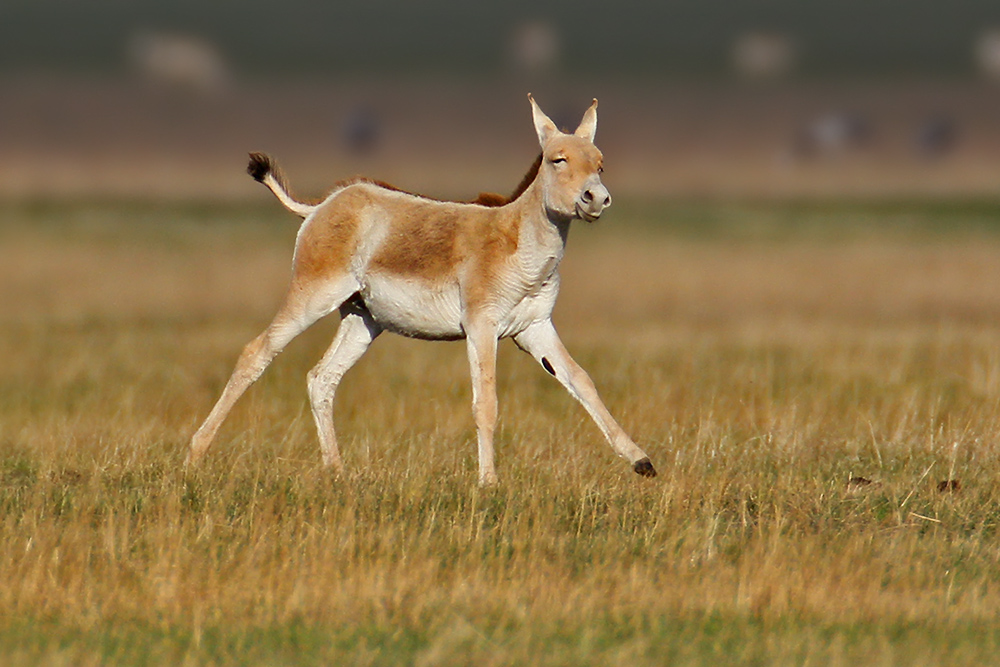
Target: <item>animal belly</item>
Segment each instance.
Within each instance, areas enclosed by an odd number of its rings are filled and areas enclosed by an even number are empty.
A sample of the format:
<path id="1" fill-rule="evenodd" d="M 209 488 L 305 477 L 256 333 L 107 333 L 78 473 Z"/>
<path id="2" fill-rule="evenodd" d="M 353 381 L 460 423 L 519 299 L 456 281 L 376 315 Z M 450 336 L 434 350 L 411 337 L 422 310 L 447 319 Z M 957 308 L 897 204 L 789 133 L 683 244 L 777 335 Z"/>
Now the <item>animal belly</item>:
<path id="1" fill-rule="evenodd" d="M 378 277 L 372 277 L 361 291 L 363 301 L 377 323 L 385 329 L 410 337 L 435 340 L 452 340 L 465 337 L 461 325 L 461 302 L 458 286 L 449 284 L 431 284 L 421 280 Z"/>

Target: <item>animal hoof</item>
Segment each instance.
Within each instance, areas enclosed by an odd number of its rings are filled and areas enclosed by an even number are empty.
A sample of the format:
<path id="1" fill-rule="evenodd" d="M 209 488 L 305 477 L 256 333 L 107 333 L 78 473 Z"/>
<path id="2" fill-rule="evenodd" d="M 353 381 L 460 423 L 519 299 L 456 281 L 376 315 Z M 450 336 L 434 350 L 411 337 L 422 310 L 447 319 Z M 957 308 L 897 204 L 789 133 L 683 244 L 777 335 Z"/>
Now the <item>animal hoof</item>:
<path id="1" fill-rule="evenodd" d="M 633 467 L 634 471 L 638 474 L 645 477 L 654 477 L 658 474 L 648 458 L 643 458 L 636 462 Z"/>

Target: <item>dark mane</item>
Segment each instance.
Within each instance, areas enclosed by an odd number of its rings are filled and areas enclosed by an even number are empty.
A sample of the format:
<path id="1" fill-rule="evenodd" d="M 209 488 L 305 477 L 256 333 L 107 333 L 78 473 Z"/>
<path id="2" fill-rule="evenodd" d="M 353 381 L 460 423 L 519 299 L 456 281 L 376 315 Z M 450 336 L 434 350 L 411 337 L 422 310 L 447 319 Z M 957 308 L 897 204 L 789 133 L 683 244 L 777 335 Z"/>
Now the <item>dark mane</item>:
<path id="1" fill-rule="evenodd" d="M 543 158 L 543 154 L 539 153 L 532 165 L 512 194 L 510 196 L 507 203 L 512 202 L 519 198 L 530 186 L 536 180 Z"/>
<path id="2" fill-rule="evenodd" d="M 491 192 L 482 192 L 473 200 L 446 200 L 410 192 L 380 180 L 364 177 L 357 177 L 336 183 L 335 189 L 341 189 L 355 184 L 364 183 L 373 185 L 390 191 L 403 193 L 429 200 L 456 203 L 476 204 L 486 207 L 500 207 L 515 201 L 527 190 L 537 177 L 542 161 L 542 155 L 539 154 L 519 184 L 509 197 Z"/>

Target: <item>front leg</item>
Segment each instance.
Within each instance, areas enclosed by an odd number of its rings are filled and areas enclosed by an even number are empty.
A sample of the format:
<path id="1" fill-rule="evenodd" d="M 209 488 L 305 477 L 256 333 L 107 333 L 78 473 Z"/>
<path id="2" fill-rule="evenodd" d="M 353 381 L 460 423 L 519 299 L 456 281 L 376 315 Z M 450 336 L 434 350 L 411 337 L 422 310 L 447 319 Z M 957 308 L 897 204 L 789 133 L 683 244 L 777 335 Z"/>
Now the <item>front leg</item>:
<path id="1" fill-rule="evenodd" d="M 497 335 L 497 326 L 482 317 L 466 324 L 466 340 L 472 381 L 473 399 L 473 411 L 477 429 L 480 486 L 491 486 L 497 483 L 497 476 L 495 471 L 493 439 L 497 418 L 496 369 Z"/>
<path id="2" fill-rule="evenodd" d="M 630 462 L 635 472 L 646 477 L 656 476 L 656 472 L 645 452 L 638 447 L 613 418 L 601 400 L 591 378 L 572 358 L 563 345 L 551 321 L 547 319 L 533 324 L 514 338 L 515 343 L 522 349 L 530 354 L 578 400 L 592 417 L 616 453 Z"/>

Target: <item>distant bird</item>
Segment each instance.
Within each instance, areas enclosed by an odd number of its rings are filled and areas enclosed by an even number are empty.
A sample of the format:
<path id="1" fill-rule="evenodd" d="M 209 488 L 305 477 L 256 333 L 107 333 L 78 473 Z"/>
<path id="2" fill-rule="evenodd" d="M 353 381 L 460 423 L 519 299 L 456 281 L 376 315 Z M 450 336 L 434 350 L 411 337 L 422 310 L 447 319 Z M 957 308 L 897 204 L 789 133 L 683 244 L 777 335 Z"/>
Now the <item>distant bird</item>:
<path id="1" fill-rule="evenodd" d="M 559 61 L 561 49 L 561 40 L 554 24 L 540 20 L 528 20 L 516 26 L 509 38 L 508 51 L 508 59 L 516 71 L 528 75 L 544 75 L 555 69 Z"/>
<path id="2" fill-rule="evenodd" d="M 987 77 L 994 80 L 1000 79 L 1000 29 L 993 28 L 988 30 L 981 34 L 976 42 L 975 47 L 976 59 L 978 63 L 980 71 Z"/>
<path id="3" fill-rule="evenodd" d="M 748 79 L 775 79 L 785 76 L 794 69 L 797 56 L 796 47 L 792 39 L 780 33 L 754 31 L 743 34 L 736 39 L 732 48 L 732 62 L 737 73 Z"/>
<path id="4" fill-rule="evenodd" d="M 914 146 L 918 153 L 929 158 L 937 158 L 949 153 L 955 146 L 957 139 L 957 129 L 955 121 L 947 116 L 939 115 L 930 117 L 923 121 L 918 129 L 914 138 Z"/>
<path id="5" fill-rule="evenodd" d="M 344 146 L 350 152 L 357 155 L 364 155 L 373 152 L 379 142 L 381 122 L 377 114 L 370 106 L 360 104 L 349 112 L 344 122 L 341 135 Z"/>
<path id="6" fill-rule="evenodd" d="M 870 123 L 864 115 L 853 112 L 832 112 L 814 119 L 798 130 L 793 141 L 793 149 L 795 154 L 801 157 L 808 157 L 839 154 L 849 149 L 864 147 L 870 142 L 872 135 Z"/>
<path id="7" fill-rule="evenodd" d="M 128 56 L 132 64 L 146 79 L 155 83 L 181 89 L 187 89 L 206 94 L 217 94 L 226 90 L 231 81 L 231 73 L 225 60 L 215 45 L 208 41 L 192 35 L 183 34 L 153 33 L 140 32 L 131 36 L 128 47 Z"/>

